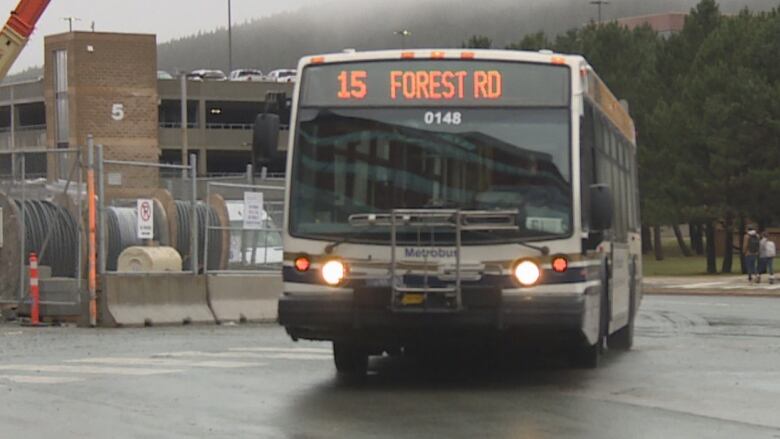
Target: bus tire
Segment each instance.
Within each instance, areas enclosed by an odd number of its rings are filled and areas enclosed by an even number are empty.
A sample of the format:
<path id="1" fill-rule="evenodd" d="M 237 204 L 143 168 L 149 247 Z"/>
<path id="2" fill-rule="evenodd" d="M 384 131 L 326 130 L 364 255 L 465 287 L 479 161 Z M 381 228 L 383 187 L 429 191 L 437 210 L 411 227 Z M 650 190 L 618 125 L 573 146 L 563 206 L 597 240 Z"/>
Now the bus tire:
<path id="1" fill-rule="evenodd" d="M 578 346 L 570 356 L 569 361 L 571 366 L 577 369 L 594 369 L 598 367 L 600 361 L 601 351 L 601 342 L 597 342 L 596 344 L 590 345 Z"/>
<path id="2" fill-rule="evenodd" d="M 607 344 L 608 348 L 623 351 L 627 351 L 631 349 L 633 345 L 634 331 L 635 324 L 636 296 L 635 269 L 635 260 L 632 264 L 632 270 L 630 282 L 629 307 L 629 319 L 627 324 L 622 328 L 607 337 Z"/>
<path id="3" fill-rule="evenodd" d="M 334 361 L 338 377 L 344 379 L 361 379 L 366 376 L 368 365 L 368 351 L 355 344 L 344 342 L 333 342 Z"/>

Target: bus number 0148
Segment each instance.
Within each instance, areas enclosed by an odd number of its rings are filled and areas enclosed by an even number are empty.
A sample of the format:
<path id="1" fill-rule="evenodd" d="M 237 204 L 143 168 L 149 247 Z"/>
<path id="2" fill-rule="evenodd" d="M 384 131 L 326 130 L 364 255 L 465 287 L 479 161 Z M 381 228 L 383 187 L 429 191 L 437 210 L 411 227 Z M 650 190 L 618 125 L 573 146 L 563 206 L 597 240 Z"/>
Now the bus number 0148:
<path id="1" fill-rule="evenodd" d="M 462 122 L 462 114 L 459 112 L 437 112 L 429 111 L 424 114 L 424 123 L 428 125 L 460 125 Z"/>

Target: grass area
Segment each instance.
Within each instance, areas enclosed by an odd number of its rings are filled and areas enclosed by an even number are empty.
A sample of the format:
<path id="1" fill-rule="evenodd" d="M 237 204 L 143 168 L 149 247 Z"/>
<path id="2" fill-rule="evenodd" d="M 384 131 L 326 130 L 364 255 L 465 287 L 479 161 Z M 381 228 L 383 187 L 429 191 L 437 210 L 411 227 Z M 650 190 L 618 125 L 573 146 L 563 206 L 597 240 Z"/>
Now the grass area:
<path id="1" fill-rule="evenodd" d="M 656 260 L 652 252 L 643 256 L 643 272 L 644 276 L 679 276 L 706 275 L 706 256 L 695 256 L 687 257 L 683 256 L 675 239 L 673 238 L 668 240 L 663 240 L 664 260 L 660 261 Z M 737 255 L 735 255 L 734 268 L 739 271 L 739 263 Z M 721 258 L 716 258 L 717 266 L 719 270 L 723 259 Z"/>

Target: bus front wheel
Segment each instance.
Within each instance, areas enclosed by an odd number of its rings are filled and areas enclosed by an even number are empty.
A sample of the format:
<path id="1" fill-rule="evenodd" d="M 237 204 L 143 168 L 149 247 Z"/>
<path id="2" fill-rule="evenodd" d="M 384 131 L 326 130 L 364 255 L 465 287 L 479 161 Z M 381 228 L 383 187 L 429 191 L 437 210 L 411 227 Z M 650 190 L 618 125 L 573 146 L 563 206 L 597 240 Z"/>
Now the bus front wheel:
<path id="1" fill-rule="evenodd" d="M 599 339 L 597 343 L 593 345 L 581 345 L 575 348 L 573 352 L 570 354 L 569 361 L 572 367 L 579 369 L 594 369 L 598 367 L 602 348 L 603 340 Z"/>

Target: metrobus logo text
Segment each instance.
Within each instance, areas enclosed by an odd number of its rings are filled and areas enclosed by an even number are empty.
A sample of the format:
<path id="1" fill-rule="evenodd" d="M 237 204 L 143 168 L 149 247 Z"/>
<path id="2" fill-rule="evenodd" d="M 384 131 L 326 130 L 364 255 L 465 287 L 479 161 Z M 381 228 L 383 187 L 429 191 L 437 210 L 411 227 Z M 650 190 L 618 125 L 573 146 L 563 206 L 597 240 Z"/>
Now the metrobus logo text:
<path id="1" fill-rule="evenodd" d="M 449 258 L 455 258 L 457 255 L 457 250 L 454 248 L 424 248 L 406 247 L 404 250 L 404 256 L 407 258 L 423 259 L 428 258 L 438 258 L 442 259 Z"/>

